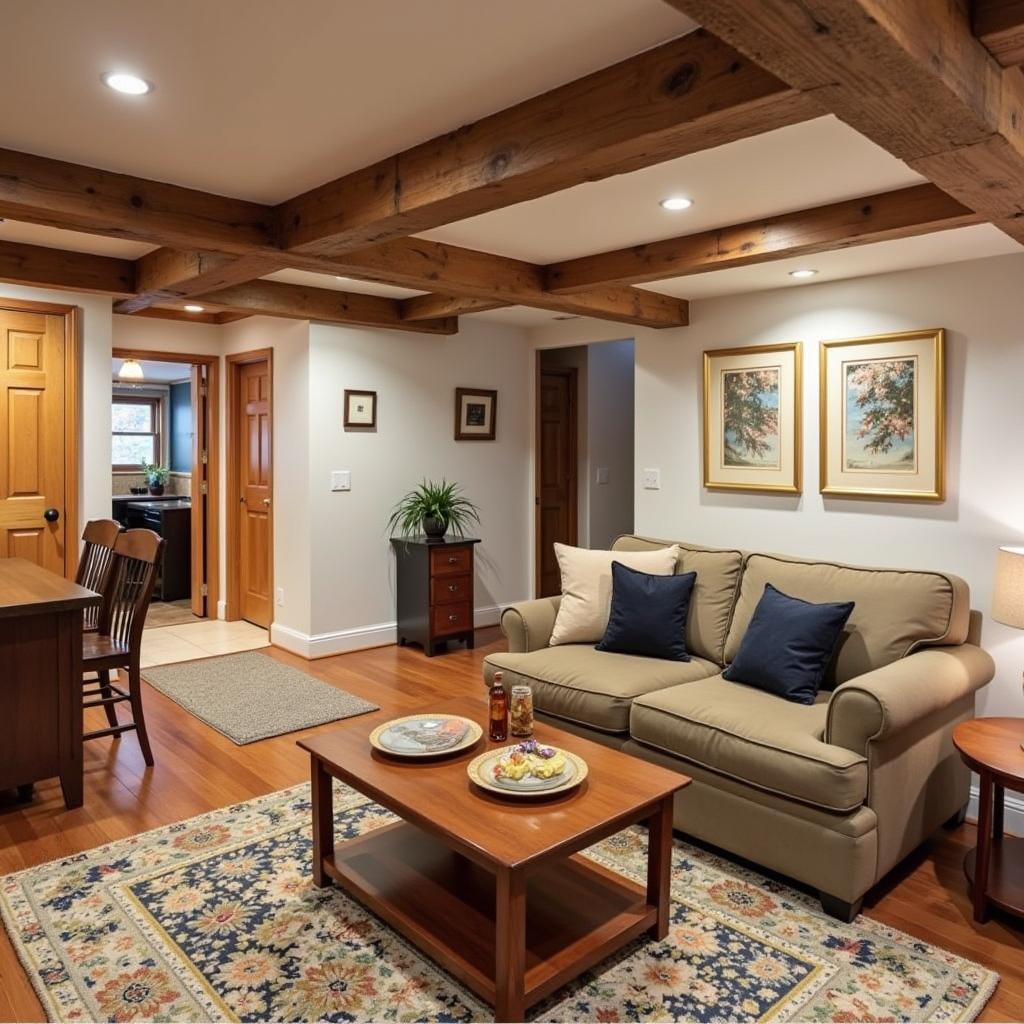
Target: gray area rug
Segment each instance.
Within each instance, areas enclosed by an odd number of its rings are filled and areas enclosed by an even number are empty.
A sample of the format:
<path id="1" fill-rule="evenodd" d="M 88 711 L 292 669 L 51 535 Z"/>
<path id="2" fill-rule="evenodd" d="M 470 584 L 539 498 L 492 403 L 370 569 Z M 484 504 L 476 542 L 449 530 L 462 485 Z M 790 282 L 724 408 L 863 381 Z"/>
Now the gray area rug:
<path id="1" fill-rule="evenodd" d="M 189 712 L 239 745 L 378 710 L 378 706 L 255 651 L 250 651 L 177 664 L 142 669 L 142 676 L 151 685 Z"/>

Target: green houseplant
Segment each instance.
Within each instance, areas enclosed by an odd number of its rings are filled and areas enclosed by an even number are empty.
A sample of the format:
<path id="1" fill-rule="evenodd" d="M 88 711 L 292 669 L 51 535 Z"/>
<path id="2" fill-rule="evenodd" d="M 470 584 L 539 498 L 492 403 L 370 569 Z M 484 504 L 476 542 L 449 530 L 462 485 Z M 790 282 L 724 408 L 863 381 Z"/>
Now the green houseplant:
<path id="1" fill-rule="evenodd" d="M 150 494 L 156 496 L 163 495 L 165 486 L 170 474 L 168 467 L 155 464 L 143 463 L 142 470 L 147 480 Z"/>
<path id="2" fill-rule="evenodd" d="M 460 485 L 442 480 L 441 484 L 424 480 L 418 487 L 404 496 L 396 505 L 388 522 L 388 528 L 392 536 L 399 534 L 407 538 L 422 532 L 430 539 L 441 539 L 450 527 L 458 536 L 465 536 L 469 524 L 480 521 L 478 507 L 462 494 L 462 489 Z"/>

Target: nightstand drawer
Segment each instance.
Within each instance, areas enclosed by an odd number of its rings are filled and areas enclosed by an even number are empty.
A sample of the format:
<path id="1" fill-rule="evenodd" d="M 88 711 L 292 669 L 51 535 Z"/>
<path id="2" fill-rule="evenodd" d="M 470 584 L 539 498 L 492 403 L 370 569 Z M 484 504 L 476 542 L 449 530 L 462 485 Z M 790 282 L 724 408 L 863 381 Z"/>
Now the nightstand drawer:
<path id="1" fill-rule="evenodd" d="M 431 605 L 437 605 L 458 603 L 470 600 L 472 593 L 472 576 L 451 576 L 435 577 L 431 579 Z"/>
<path id="2" fill-rule="evenodd" d="M 453 575 L 467 574 L 471 569 L 472 563 L 472 548 L 467 546 L 450 548 L 446 546 L 434 548 L 430 552 L 430 576 Z"/>
<path id="3" fill-rule="evenodd" d="M 468 601 L 460 604 L 437 605 L 432 611 L 433 634 L 437 636 L 468 631 L 472 628 L 473 615 L 471 605 Z"/>

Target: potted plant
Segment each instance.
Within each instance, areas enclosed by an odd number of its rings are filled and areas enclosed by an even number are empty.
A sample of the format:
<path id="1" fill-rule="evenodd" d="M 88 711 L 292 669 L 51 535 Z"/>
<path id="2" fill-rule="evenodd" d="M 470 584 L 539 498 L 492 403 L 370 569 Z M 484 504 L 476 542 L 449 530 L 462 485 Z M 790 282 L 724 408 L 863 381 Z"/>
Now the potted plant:
<path id="1" fill-rule="evenodd" d="M 406 494 L 396 505 L 387 525 L 392 536 L 399 534 L 406 538 L 422 533 L 432 540 L 441 540 L 450 527 L 459 537 L 465 536 L 467 527 L 473 522 L 479 523 L 479 510 L 475 504 L 462 495 L 460 485 L 442 480 L 441 484 L 424 480 L 416 489 Z"/>
<path id="2" fill-rule="evenodd" d="M 142 468 L 148 484 L 149 493 L 154 496 L 160 496 L 164 494 L 165 485 L 169 477 L 169 470 L 166 466 L 144 463 Z"/>

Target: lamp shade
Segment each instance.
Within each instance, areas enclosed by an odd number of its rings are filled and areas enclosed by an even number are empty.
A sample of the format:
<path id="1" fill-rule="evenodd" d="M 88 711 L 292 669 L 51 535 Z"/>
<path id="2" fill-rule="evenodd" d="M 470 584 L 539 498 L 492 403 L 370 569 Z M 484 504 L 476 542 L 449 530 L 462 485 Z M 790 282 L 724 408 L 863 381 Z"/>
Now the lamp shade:
<path id="1" fill-rule="evenodd" d="M 144 373 L 141 364 L 135 359 L 128 358 L 124 360 L 118 373 L 118 378 L 122 380 L 144 380 Z"/>
<path id="2" fill-rule="evenodd" d="M 1004 546 L 998 550 L 992 608 L 992 617 L 998 621 L 1017 628 L 1024 629 L 1024 547 L 1014 547 Z"/>

